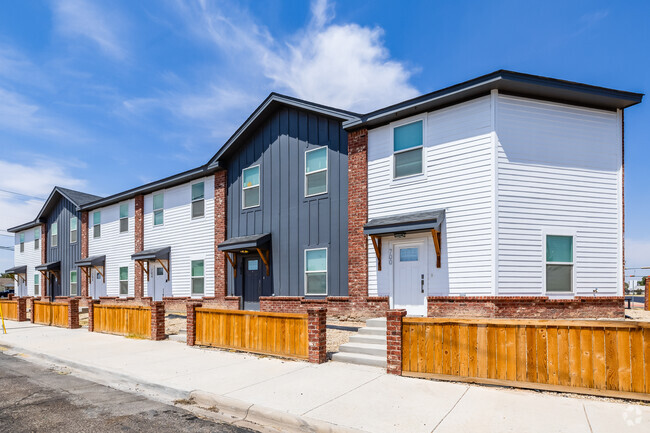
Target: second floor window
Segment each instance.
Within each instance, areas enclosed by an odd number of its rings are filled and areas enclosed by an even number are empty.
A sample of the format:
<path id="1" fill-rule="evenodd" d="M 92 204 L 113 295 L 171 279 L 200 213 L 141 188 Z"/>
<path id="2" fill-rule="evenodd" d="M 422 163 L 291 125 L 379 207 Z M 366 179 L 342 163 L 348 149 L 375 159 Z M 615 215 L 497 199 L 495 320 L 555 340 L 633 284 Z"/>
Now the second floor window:
<path id="1" fill-rule="evenodd" d="M 34 229 L 34 248 L 35 250 L 39 249 L 40 241 L 41 234 L 40 227 L 38 227 Z"/>
<path id="2" fill-rule="evenodd" d="M 260 205 L 260 166 L 258 165 L 243 170 L 242 175 L 242 208 L 245 209 L 255 207 Z"/>
<path id="3" fill-rule="evenodd" d="M 128 232 L 128 203 L 122 203 L 124 204 L 120 204 L 120 216 L 119 225 L 120 233 Z"/>
<path id="4" fill-rule="evenodd" d="M 101 234 L 101 211 L 97 211 L 93 213 L 93 237 L 96 238 L 100 238 Z"/>
<path id="5" fill-rule="evenodd" d="M 78 219 L 76 217 L 72 217 L 70 221 L 70 243 L 73 244 L 77 242 L 77 240 L 78 234 L 77 236 L 78 231 L 77 227 L 78 223 Z"/>
<path id="6" fill-rule="evenodd" d="M 191 188 L 191 214 L 192 218 L 199 218 L 204 216 L 204 182 L 200 182 L 192 185 Z"/>
<path id="7" fill-rule="evenodd" d="M 327 192 L 327 173 L 328 167 L 327 156 L 327 146 L 305 152 L 305 197 L 322 194 Z"/>
<path id="8" fill-rule="evenodd" d="M 56 222 L 51 224 L 51 246 L 53 247 L 57 247 L 58 245 L 58 225 Z"/>
<path id="9" fill-rule="evenodd" d="M 163 225 L 164 221 L 164 197 L 163 193 L 153 194 L 153 225 L 155 226 L 159 225 Z"/>
<path id="10" fill-rule="evenodd" d="M 24 252 L 25 235 L 26 234 L 22 233 L 19 235 L 20 241 L 20 252 Z"/>
<path id="11" fill-rule="evenodd" d="M 39 295 L 40 289 L 40 276 L 37 272 L 35 275 L 34 273 L 34 295 Z"/>
<path id="12" fill-rule="evenodd" d="M 400 126 L 393 129 L 394 163 L 394 178 L 406 177 L 423 173 L 423 120 Z"/>

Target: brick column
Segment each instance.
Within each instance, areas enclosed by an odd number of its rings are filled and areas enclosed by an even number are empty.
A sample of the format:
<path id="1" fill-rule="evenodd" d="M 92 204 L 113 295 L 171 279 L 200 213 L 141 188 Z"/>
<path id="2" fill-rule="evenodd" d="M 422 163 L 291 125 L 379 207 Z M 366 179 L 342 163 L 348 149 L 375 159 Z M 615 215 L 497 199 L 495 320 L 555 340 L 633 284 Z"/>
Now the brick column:
<path id="1" fill-rule="evenodd" d="M 219 300 L 223 301 L 227 295 L 227 261 L 224 252 L 218 251 L 218 245 L 226 240 L 227 232 L 227 170 L 220 170 L 215 173 L 214 178 L 214 276 L 214 296 Z"/>
<path id="2" fill-rule="evenodd" d="M 16 298 L 17 304 L 18 315 L 17 320 L 19 322 L 27 321 L 27 298 L 23 297 L 18 297 L 20 298 Z"/>
<path id="3" fill-rule="evenodd" d="M 402 319 L 406 314 L 406 310 L 387 310 L 387 373 L 389 374 L 402 375 Z"/>
<path id="4" fill-rule="evenodd" d="M 144 247 L 144 195 L 139 195 L 135 197 L 135 207 L 134 228 L 135 244 L 134 253 L 143 251 Z M 140 265 L 134 264 L 134 297 L 137 299 L 141 299 L 144 295 L 144 279 L 143 277 L 144 273 Z"/>
<path id="5" fill-rule="evenodd" d="M 645 292 L 645 309 L 646 311 L 650 311 L 650 275 L 646 277 Z"/>
<path id="6" fill-rule="evenodd" d="M 90 332 L 94 332 L 94 306 L 100 302 L 99 300 L 94 300 L 88 296 L 87 300 L 88 316 L 88 331 Z"/>
<path id="7" fill-rule="evenodd" d="M 68 308 L 68 329 L 76 329 L 80 328 L 79 319 L 79 298 L 67 298 Z"/>
<path id="8" fill-rule="evenodd" d="M 348 133 L 348 293 L 350 297 L 358 300 L 367 296 L 368 280 L 368 265 L 367 240 L 363 233 L 363 226 L 367 222 L 368 212 L 367 177 L 368 163 L 367 159 L 368 137 L 367 128 Z"/>
<path id="9" fill-rule="evenodd" d="M 166 338 L 165 325 L 165 313 L 164 302 L 160 301 L 155 302 L 151 302 L 151 340 L 157 341 L 158 340 L 163 340 Z"/>
<path id="10" fill-rule="evenodd" d="M 89 212 L 82 212 L 81 217 L 81 258 L 87 258 L 89 253 L 88 226 L 88 220 Z M 82 270 L 79 274 L 81 281 L 81 297 L 88 297 L 88 279 Z"/>
<path id="11" fill-rule="evenodd" d="M 308 332 L 309 362 L 318 364 L 326 362 L 327 358 L 326 323 L 326 315 L 327 309 L 323 307 L 313 307 L 307 309 L 308 315 Z"/>
<path id="12" fill-rule="evenodd" d="M 198 302 L 189 302 L 186 304 L 187 312 L 187 320 L 186 341 L 188 346 L 194 346 L 196 339 L 196 308 L 201 306 L 202 304 Z"/>

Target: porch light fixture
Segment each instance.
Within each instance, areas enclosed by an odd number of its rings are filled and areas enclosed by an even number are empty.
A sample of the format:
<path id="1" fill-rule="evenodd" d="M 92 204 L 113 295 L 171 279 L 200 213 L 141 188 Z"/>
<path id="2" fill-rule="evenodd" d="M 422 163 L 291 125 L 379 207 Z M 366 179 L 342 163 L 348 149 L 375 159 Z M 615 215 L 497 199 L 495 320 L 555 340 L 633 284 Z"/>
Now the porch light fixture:
<path id="1" fill-rule="evenodd" d="M 394 238 L 404 238 L 406 237 L 406 233 L 402 232 L 398 233 L 394 233 Z"/>

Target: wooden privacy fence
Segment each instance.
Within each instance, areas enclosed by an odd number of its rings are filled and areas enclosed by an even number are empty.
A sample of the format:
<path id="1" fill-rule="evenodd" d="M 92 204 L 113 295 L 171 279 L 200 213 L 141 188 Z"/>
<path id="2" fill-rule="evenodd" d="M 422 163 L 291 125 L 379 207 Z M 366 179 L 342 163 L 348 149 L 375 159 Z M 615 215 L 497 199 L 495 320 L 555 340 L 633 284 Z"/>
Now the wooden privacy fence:
<path id="1" fill-rule="evenodd" d="M 165 330 L 165 315 L 163 302 L 153 302 L 148 305 L 136 304 L 102 304 L 89 298 L 88 305 L 88 330 L 92 332 L 97 332 L 121 335 L 138 338 L 143 338 L 155 340 L 161 340 L 166 337 Z"/>
<path id="2" fill-rule="evenodd" d="M 75 297 L 67 300 L 51 302 L 46 300 L 40 300 L 34 299 L 32 303 L 32 308 L 31 319 L 33 323 L 51 326 L 63 327 L 72 329 L 79 328 L 79 316 L 78 312 L 79 302 Z"/>
<path id="3" fill-rule="evenodd" d="M 202 345 L 300 359 L 306 359 L 318 363 L 326 361 L 326 348 L 325 319 L 326 309 L 322 308 L 309 309 L 307 314 L 297 314 L 239 311 L 202 308 L 197 304 L 188 304 L 188 312 L 187 341 L 188 345 Z"/>
<path id="4" fill-rule="evenodd" d="M 5 319 L 14 320 L 18 320 L 18 300 L 0 300 L 0 307 L 2 310 L 2 314 Z"/>
<path id="5" fill-rule="evenodd" d="M 413 318 L 403 317 L 402 324 L 401 370 L 404 375 L 498 384 L 538 389 L 544 389 L 650 400 L 650 323 L 614 321 L 492 320 Z"/>

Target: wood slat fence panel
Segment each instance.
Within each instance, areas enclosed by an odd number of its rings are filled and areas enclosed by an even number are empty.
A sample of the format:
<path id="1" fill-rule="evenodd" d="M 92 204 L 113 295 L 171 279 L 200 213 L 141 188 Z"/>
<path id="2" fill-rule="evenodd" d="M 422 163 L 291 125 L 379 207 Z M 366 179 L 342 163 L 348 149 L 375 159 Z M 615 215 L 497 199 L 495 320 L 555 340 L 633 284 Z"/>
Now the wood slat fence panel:
<path id="1" fill-rule="evenodd" d="M 267 313 L 244 311 L 222 310 L 198 307 L 196 311 L 195 325 L 197 330 L 195 344 L 230 349 L 302 359 L 308 359 L 308 314 Z"/>
<path id="2" fill-rule="evenodd" d="M 18 320 L 18 301 L 10 300 L 0 300 L 0 308 L 2 308 L 2 314 L 5 319 L 14 320 Z"/>
<path id="3" fill-rule="evenodd" d="M 39 324 L 50 326 L 52 325 L 52 303 L 47 301 L 33 301 L 32 309 L 32 313 L 34 317 L 34 323 Z"/>
<path id="4" fill-rule="evenodd" d="M 98 304 L 93 307 L 94 332 L 98 332 L 143 338 L 151 338 L 151 308 L 144 306 L 104 305 Z"/>
<path id="5" fill-rule="evenodd" d="M 623 321 L 584 321 L 515 320 L 497 319 L 491 320 L 414 318 L 404 317 L 402 329 L 402 371 L 404 375 L 496 384 L 529 388 L 565 391 L 650 400 L 650 323 Z"/>

